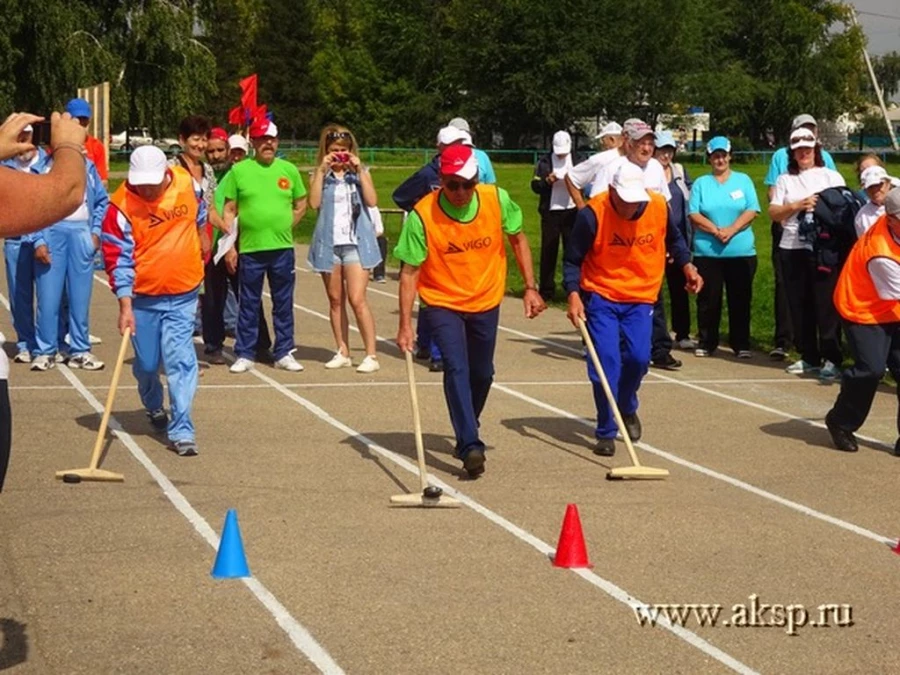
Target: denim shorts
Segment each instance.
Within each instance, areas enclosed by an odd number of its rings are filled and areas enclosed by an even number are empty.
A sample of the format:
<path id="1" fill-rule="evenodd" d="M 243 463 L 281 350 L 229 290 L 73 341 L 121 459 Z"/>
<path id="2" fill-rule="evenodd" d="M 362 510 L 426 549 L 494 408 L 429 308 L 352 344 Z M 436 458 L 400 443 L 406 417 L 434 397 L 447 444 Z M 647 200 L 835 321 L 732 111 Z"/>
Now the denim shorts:
<path id="1" fill-rule="evenodd" d="M 352 264 L 360 264 L 360 259 L 357 245 L 335 245 L 333 248 L 333 264 L 345 266 Z"/>

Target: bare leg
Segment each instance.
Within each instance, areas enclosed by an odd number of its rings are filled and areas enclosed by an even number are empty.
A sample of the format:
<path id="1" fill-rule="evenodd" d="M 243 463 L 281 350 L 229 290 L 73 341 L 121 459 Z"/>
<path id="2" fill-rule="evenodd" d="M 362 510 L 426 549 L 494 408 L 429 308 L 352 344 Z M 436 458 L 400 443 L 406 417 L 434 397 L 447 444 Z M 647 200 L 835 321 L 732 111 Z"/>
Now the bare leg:
<path id="1" fill-rule="evenodd" d="M 357 324 L 363 340 L 367 356 L 376 356 L 376 336 L 374 320 L 367 301 L 366 291 L 368 282 L 368 271 L 364 270 L 359 264 L 352 264 L 344 266 L 344 275 L 347 287 L 347 296 L 356 318 Z"/>
<path id="2" fill-rule="evenodd" d="M 322 273 L 322 276 L 329 302 L 329 319 L 338 352 L 344 356 L 349 356 L 348 335 L 348 320 L 346 310 L 345 295 L 341 265 L 335 265 L 331 273 Z"/>

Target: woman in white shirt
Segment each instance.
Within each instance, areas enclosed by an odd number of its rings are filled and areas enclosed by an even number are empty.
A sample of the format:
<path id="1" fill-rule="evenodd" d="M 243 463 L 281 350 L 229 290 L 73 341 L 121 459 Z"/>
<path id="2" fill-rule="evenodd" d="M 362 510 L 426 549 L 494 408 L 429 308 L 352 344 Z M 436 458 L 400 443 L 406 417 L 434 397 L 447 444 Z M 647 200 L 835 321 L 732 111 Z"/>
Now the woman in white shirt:
<path id="1" fill-rule="evenodd" d="M 769 214 L 773 221 L 782 223 L 783 231 L 778 252 L 784 273 L 795 343 L 801 355 L 801 359 L 787 367 L 786 372 L 794 374 L 817 372 L 822 379 L 833 379 L 837 377 L 842 359 L 840 344 L 840 321 L 831 299 L 840 269 L 824 272 L 818 269 L 813 244 L 814 234 L 810 231 L 818 193 L 828 188 L 846 185 L 843 177 L 835 171 L 825 168 L 820 146 L 814 134 L 802 126 L 791 134 L 788 172 L 778 177 L 770 203 Z"/>
<path id="2" fill-rule="evenodd" d="M 869 200 L 857 213 L 854 224 L 858 238 L 860 237 L 885 213 L 884 204 L 885 199 L 897 180 L 888 175 L 885 169 L 879 165 L 873 165 L 863 170 L 860 178 L 862 186 Z"/>

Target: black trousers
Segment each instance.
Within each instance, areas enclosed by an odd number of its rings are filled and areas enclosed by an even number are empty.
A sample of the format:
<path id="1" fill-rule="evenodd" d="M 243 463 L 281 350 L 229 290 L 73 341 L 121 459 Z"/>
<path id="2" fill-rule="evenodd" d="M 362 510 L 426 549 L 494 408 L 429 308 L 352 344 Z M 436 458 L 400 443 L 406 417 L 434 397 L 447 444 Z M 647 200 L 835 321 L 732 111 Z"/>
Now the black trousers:
<path id="1" fill-rule="evenodd" d="M 679 341 L 689 338 L 691 323 L 689 293 L 685 288 L 686 280 L 682 268 L 672 263 L 666 263 L 665 273 L 671 305 L 671 323 L 675 336 L 675 340 Z"/>
<path id="2" fill-rule="evenodd" d="M 11 442 L 11 410 L 7 380 L 0 380 L 0 493 L 2 490 L 10 458 Z"/>
<path id="3" fill-rule="evenodd" d="M 204 270 L 204 293 L 201 299 L 202 331 L 206 354 L 222 349 L 225 338 L 224 312 L 228 289 L 230 285 L 236 297 L 240 299 L 238 275 L 228 275 L 224 260 L 215 265 L 211 257 Z M 267 351 L 271 348 L 272 342 L 261 304 L 259 312 L 259 335 L 257 345 L 257 352 Z"/>
<path id="4" fill-rule="evenodd" d="M 843 321 L 843 325 L 854 360 L 853 366 L 843 372 L 840 392 L 833 407 L 826 416 L 827 422 L 847 431 L 854 432 L 860 428 L 869 414 L 876 391 L 887 366 L 898 385 L 897 397 L 900 403 L 900 323 L 864 325 Z M 898 407 L 897 429 L 900 434 L 900 407 Z"/>
<path id="5" fill-rule="evenodd" d="M 652 325 L 651 330 L 651 361 L 656 362 L 664 360 L 670 354 L 673 347 L 673 341 L 668 329 L 667 324 L 664 297 L 661 288 L 659 294 L 653 308 Z"/>
<path id="6" fill-rule="evenodd" d="M 697 304 L 699 348 L 713 352 L 719 347 L 723 292 L 726 294 L 729 314 L 729 343 L 734 353 L 750 349 L 750 327 L 753 280 L 757 266 L 757 256 L 735 257 L 700 257 L 694 258 L 694 263 L 705 284 L 698 295 Z"/>
<path id="7" fill-rule="evenodd" d="M 567 246 L 577 213 L 577 209 L 567 209 L 565 210 L 548 210 L 541 215 L 541 244 L 539 286 L 539 293 L 545 300 L 552 299 L 555 292 L 555 279 L 559 254 L 560 239 L 562 239 L 563 250 Z"/>
<path id="8" fill-rule="evenodd" d="M 818 271 L 813 253 L 805 250 L 793 250 L 779 249 L 785 285 L 790 311 L 794 342 L 804 361 L 817 368 L 824 358 L 839 367 L 843 359 L 840 344 L 840 318 L 834 306 L 833 295 L 840 270 L 836 269 L 827 274 Z"/>
<path id="9" fill-rule="evenodd" d="M 373 270 L 373 278 L 376 280 L 381 279 L 385 277 L 385 271 L 388 241 L 384 235 L 379 235 L 377 238 L 377 242 L 380 252 L 382 260 Z"/>
<path id="10" fill-rule="evenodd" d="M 774 276 L 774 300 L 775 324 L 773 340 L 776 347 L 787 350 L 793 341 L 793 334 L 790 310 L 784 282 L 784 276 L 779 249 L 783 229 L 780 223 L 771 222 L 772 246 L 772 261 Z"/>

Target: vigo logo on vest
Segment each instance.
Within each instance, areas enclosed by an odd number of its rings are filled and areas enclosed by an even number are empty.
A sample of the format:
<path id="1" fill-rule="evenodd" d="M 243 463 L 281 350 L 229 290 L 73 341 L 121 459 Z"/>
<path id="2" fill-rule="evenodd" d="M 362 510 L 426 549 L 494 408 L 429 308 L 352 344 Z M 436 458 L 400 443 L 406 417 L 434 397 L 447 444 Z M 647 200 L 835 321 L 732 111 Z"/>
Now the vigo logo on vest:
<path id="1" fill-rule="evenodd" d="M 150 214 L 150 227 L 152 228 L 172 219 L 188 215 L 188 206 L 183 204 L 177 205 L 171 210 L 161 210 L 161 216 L 156 214 Z"/>
<path id="2" fill-rule="evenodd" d="M 489 235 L 488 237 L 473 239 L 463 243 L 461 247 L 451 241 L 445 253 L 448 254 L 463 253 L 467 251 L 487 248 L 492 243 L 492 239 Z"/>
<path id="3" fill-rule="evenodd" d="M 651 244 L 654 240 L 654 234 L 648 234 L 635 237 L 622 237 L 615 233 L 613 233 L 613 238 L 609 245 L 614 246 L 620 246 L 631 247 L 635 245 L 642 246 Z"/>

